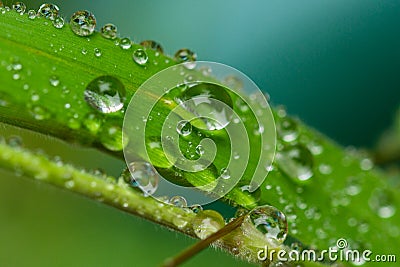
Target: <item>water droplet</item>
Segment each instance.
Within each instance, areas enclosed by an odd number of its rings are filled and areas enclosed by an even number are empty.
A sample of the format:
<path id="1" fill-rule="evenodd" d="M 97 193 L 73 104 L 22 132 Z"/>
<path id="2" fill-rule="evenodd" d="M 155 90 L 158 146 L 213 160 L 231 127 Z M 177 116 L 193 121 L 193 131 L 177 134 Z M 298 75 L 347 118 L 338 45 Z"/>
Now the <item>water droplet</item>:
<path id="1" fill-rule="evenodd" d="M 196 155 L 197 154 L 200 156 L 204 154 L 205 152 L 204 147 L 201 145 L 197 145 L 195 151 L 196 151 Z"/>
<path id="2" fill-rule="evenodd" d="M 196 64 L 196 60 L 197 56 L 195 53 L 188 49 L 180 49 L 175 53 L 174 58 L 179 62 L 184 62 L 186 68 L 191 69 L 195 68 Z"/>
<path id="3" fill-rule="evenodd" d="M 161 45 L 155 41 L 151 40 L 145 40 L 140 43 L 144 48 L 151 49 L 160 53 L 163 53 L 163 49 Z"/>
<path id="4" fill-rule="evenodd" d="M 374 165 L 371 159 L 367 158 L 365 158 L 360 161 L 360 168 L 365 171 L 367 171 L 372 169 Z"/>
<path id="5" fill-rule="evenodd" d="M 5 14 L 6 13 L 6 9 L 2 6 L 0 6 L 0 14 Z"/>
<path id="6" fill-rule="evenodd" d="M 26 13 L 28 14 L 28 18 L 32 20 L 36 18 L 37 14 L 36 11 L 31 9 L 32 10 L 30 10 Z"/>
<path id="7" fill-rule="evenodd" d="M 379 217 L 384 218 L 388 218 L 392 217 L 395 213 L 396 212 L 396 208 L 393 204 L 391 194 L 388 190 L 378 189 L 376 189 L 372 194 L 369 200 L 369 205 L 370 207 Z"/>
<path id="8" fill-rule="evenodd" d="M 47 19 L 54 20 L 59 14 L 59 9 L 57 5 L 45 3 L 40 6 L 38 11 L 38 15 L 41 16 L 45 17 Z"/>
<path id="9" fill-rule="evenodd" d="M 176 127 L 176 131 L 182 136 L 187 136 L 191 134 L 192 130 L 192 126 L 189 121 L 183 120 L 181 121 L 179 121 Z"/>
<path id="10" fill-rule="evenodd" d="M 104 147 L 112 151 L 121 151 L 127 144 L 128 140 L 126 135 L 123 135 L 122 129 L 120 126 L 114 125 L 110 124 L 112 125 L 107 125 L 103 126 L 100 136 L 100 141 Z"/>
<path id="11" fill-rule="evenodd" d="M 229 179 L 231 177 L 230 170 L 227 168 L 222 168 L 221 171 L 220 177 L 223 179 Z"/>
<path id="12" fill-rule="evenodd" d="M 300 182 L 308 180 L 313 176 L 313 169 L 312 171 L 313 163 L 313 157 L 310 151 L 305 147 L 301 145 L 292 145 L 294 146 L 289 146 L 278 152 L 276 156 L 276 160 L 280 168 L 284 173 L 295 181 L 299 181 Z"/>
<path id="13" fill-rule="evenodd" d="M 362 188 L 361 187 L 360 178 L 358 177 L 349 177 L 347 180 L 346 193 L 351 196 L 353 196 L 358 195 L 361 191 Z"/>
<path id="14" fill-rule="evenodd" d="M 88 36 L 92 35 L 95 29 L 96 23 L 96 19 L 94 15 L 90 12 L 85 10 L 83 11 L 78 11 L 74 13 L 71 17 L 70 21 L 70 25 L 71 29 L 76 35 L 81 36 Z"/>
<path id="15" fill-rule="evenodd" d="M 50 118 L 50 113 L 44 107 L 38 106 L 32 106 L 30 110 L 33 117 L 37 120 L 44 120 Z"/>
<path id="16" fill-rule="evenodd" d="M 188 223 L 188 221 L 181 217 L 183 216 L 180 215 L 178 215 L 174 217 L 172 221 L 174 225 L 181 229 L 185 227 Z"/>
<path id="17" fill-rule="evenodd" d="M 170 198 L 169 203 L 175 206 L 180 207 L 185 207 L 187 206 L 187 202 L 185 198 L 181 196 L 174 196 Z"/>
<path id="18" fill-rule="evenodd" d="M 318 169 L 321 174 L 328 175 L 332 173 L 332 167 L 330 165 L 326 164 L 320 164 L 318 167 Z"/>
<path id="19" fill-rule="evenodd" d="M 128 38 L 123 38 L 121 39 L 119 44 L 122 49 L 126 50 L 131 48 L 132 43 L 130 39 Z"/>
<path id="20" fill-rule="evenodd" d="M 64 18 L 58 16 L 58 17 L 55 18 L 52 22 L 52 23 L 55 28 L 60 29 L 64 27 L 65 21 L 64 23 Z"/>
<path id="21" fill-rule="evenodd" d="M 94 55 L 97 57 L 101 57 L 102 53 L 100 49 L 99 48 L 95 48 L 94 51 Z"/>
<path id="22" fill-rule="evenodd" d="M 109 24 L 105 24 L 101 29 L 101 33 L 104 38 L 113 40 L 114 39 L 117 37 L 117 28 L 114 24 L 108 23 Z"/>
<path id="23" fill-rule="evenodd" d="M 132 57 L 135 62 L 140 65 L 145 65 L 147 63 L 148 59 L 148 57 L 146 53 L 143 49 L 136 49 L 133 53 Z"/>
<path id="24" fill-rule="evenodd" d="M 59 78 L 56 76 L 54 75 L 50 77 L 49 81 L 52 86 L 57 87 L 60 83 Z"/>
<path id="25" fill-rule="evenodd" d="M 286 142 L 292 142 L 296 140 L 298 136 L 298 129 L 297 124 L 293 119 L 286 117 L 276 126 L 278 126 L 277 129 L 281 139 Z"/>
<path id="26" fill-rule="evenodd" d="M 22 2 L 15 2 L 12 6 L 13 10 L 14 10 L 18 13 L 22 15 L 25 13 L 26 9 L 26 5 Z"/>
<path id="27" fill-rule="evenodd" d="M 320 145 L 314 142 L 308 142 L 307 146 L 309 150 L 310 150 L 313 155 L 318 155 L 322 154 L 323 150 L 323 147 Z"/>
<path id="28" fill-rule="evenodd" d="M 286 238 L 288 230 L 288 227 L 285 215 L 280 211 L 273 206 L 265 205 L 266 206 L 261 206 L 254 209 L 246 216 L 245 221 L 249 222 L 269 240 L 275 240 L 278 244 L 282 244 Z"/>
<path id="29" fill-rule="evenodd" d="M 85 99 L 88 104 L 97 110 L 103 113 L 112 113 L 120 110 L 123 108 L 126 94 L 125 88 L 121 81 L 115 77 L 106 75 L 107 76 L 101 76 L 91 81 L 86 88 L 84 92 Z"/>
<path id="30" fill-rule="evenodd" d="M 200 211 L 192 221 L 193 228 L 194 232 L 198 238 L 203 239 L 207 238 L 210 235 L 216 232 L 222 228 L 225 224 L 224 220 L 221 214 L 213 210 L 202 210 L 204 211 Z"/>
<path id="31" fill-rule="evenodd" d="M 202 211 L 203 211 L 203 207 L 201 205 L 195 204 L 189 207 L 194 213 L 198 213 Z"/>
<path id="32" fill-rule="evenodd" d="M 152 195 L 157 189 L 159 181 L 159 177 L 153 166 L 149 163 L 145 162 L 131 162 L 128 167 L 130 172 L 129 179 L 124 181 L 135 187 L 140 187 L 144 193 L 148 195 Z"/>
<path id="33" fill-rule="evenodd" d="M 224 128 L 231 122 L 233 115 L 232 109 L 233 105 L 231 98 L 224 87 L 215 84 L 207 83 L 198 83 L 185 90 L 177 100 L 183 107 L 185 109 L 191 113 L 198 115 L 197 118 L 191 121 L 192 125 L 200 129 L 213 130 L 219 130 Z"/>

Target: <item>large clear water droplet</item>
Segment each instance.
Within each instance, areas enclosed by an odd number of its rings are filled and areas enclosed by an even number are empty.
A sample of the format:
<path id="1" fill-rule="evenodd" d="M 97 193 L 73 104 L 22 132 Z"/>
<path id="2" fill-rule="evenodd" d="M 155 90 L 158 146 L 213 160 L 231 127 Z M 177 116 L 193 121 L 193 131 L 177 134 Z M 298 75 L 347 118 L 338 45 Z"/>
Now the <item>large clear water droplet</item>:
<path id="1" fill-rule="evenodd" d="M 57 17 L 59 16 L 59 9 L 57 5 L 45 3 L 40 6 L 38 11 L 38 15 L 41 16 L 45 17 L 47 19 L 53 20 Z"/>
<path id="2" fill-rule="evenodd" d="M 117 36 L 117 28 L 114 24 L 108 23 L 109 24 L 105 24 L 101 29 L 101 33 L 104 38 L 108 39 L 112 39 L 112 40 L 116 38 Z"/>
<path id="3" fill-rule="evenodd" d="M 203 239 L 207 238 L 207 237 L 221 229 L 225 224 L 224 220 L 221 214 L 213 210 L 205 210 L 198 212 L 198 213 L 192 222 L 194 232 L 198 238 Z"/>
<path id="4" fill-rule="evenodd" d="M 136 49 L 133 53 L 132 57 L 136 64 L 137 63 L 139 65 L 145 65 L 147 63 L 148 59 L 148 57 L 146 53 L 143 49 Z"/>
<path id="5" fill-rule="evenodd" d="M 131 175 L 129 183 L 135 186 L 139 186 L 145 194 L 150 195 L 154 194 L 157 189 L 159 181 L 159 177 L 153 166 L 147 162 L 131 162 L 128 167 Z"/>
<path id="6" fill-rule="evenodd" d="M 94 108 L 103 113 L 112 113 L 120 110 L 123 108 L 126 94 L 125 88 L 121 81 L 115 77 L 106 75 L 107 76 L 101 76 L 95 79 L 88 84 L 84 92 L 84 96 L 87 103 Z"/>
<path id="7" fill-rule="evenodd" d="M 294 146 L 289 146 L 278 152 L 276 156 L 276 160 L 278 164 L 280 169 L 288 176 L 294 180 L 300 182 L 308 180 L 313 176 L 313 157 L 310 151 L 305 147 L 301 145 L 292 145 Z"/>
<path id="8" fill-rule="evenodd" d="M 251 222 L 257 230 L 263 234 L 268 240 L 275 240 L 278 244 L 282 244 L 286 238 L 288 231 L 288 227 L 286 218 L 284 214 L 273 206 L 266 205 L 264 206 L 256 207 L 246 216 L 245 221 Z"/>
<path id="9" fill-rule="evenodd" d="M 96 24 L 96 19 L 94 15 L 90 12 L 85 10 L 81 11 L 78 11 L 73 14 L 70 19 L 70 23 L 71 29 L 76 35 L 81 36 L 90 36 L 94 32 Z"/>
<path id="10" fill-rule="evenodd" d="M 160 53 L 163 53 L 163 49 L 161 45 L 155 41 L 151 40 L 146 40 L 144 41 L 143 41 L 139 44 L 141 45 L 145 48 L 147 49 L 151 49 Z"/>
<path id="11" fill-rule="evenodd" d="M 184 48 L 186 49 L 181 49 L 176 52 L 174 56 L 175 59 L 179 62 L 183 62 L 186 68 L 191 69 L 195 68 L 196 64 L 197 55 L 193 52 L 191 50 Z"/>
<path id="12" fill-rule="evenodd" d="M 219 130 L 224 128 L 231 122 L 233 115 L 232 106 L 233 108 L 232 100 L 226 89 L 219 85 L 208 83 L 199 83 L 186 89 L 178 99 L 179 104 L 182 104 L 183 108 L 193 114 L 196 114 L 198 118 L 191 121 L 192 125 L 201 129 L 214 130 Z"/>

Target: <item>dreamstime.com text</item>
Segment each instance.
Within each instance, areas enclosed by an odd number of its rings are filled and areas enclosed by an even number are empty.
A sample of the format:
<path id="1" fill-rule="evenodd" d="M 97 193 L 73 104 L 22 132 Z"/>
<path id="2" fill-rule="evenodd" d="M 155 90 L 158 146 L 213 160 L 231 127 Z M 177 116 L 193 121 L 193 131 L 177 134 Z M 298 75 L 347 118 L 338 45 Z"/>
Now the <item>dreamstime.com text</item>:
<path id="1" fill-rule="evenodd" d="M 257 254 L 258 259 L 261 261 L 271 260 L 285 262 L 300 262 L 304 261 L 329 262 L 334 262 L 338 261 L 359 263 L 372 262 L 392 262 L 396 262 L 396 254 L 382 255 L 376 255 L 370 250 L 365 250 L 361 251 L 359 250 L 349 249 L 346 239 L 340 238 L 342 239 L 337 240 L 336 246 L 325 250 L 317 251 L 309 249 L 305 249 L 301 251 L 295 250 L 288 251 L 282 250 L 269 250 L 267 246 L 259 250 Z"/>

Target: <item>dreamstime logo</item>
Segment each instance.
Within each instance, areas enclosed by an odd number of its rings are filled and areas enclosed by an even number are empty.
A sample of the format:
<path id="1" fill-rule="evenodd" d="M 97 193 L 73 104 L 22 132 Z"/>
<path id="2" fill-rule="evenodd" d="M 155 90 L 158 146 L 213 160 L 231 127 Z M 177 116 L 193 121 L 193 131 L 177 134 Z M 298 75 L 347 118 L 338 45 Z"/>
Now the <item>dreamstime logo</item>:
<path id="1" fill-rule="evenodd" d="M 127 166 L 132 166 L 132 162 L 143 161 L 151 163 L 157 175 L 156 181 L 152 181 L 152 190 L 148 190 L 149 178 L 145 181 L 136 181 L 138 186 L 148 194 L 159 199 L 161 197 L 181 196 L 186 199 L 188 206 L 196 204 L 207 204 L 227 194 L 245 174 L 248 182 L 244 187 L 251 192 L 257 189 L 267 176 L 275 154 L 276 134 L 274 119 L 268 103 L 260 89 L 244 74 L 229 66 L 212 62 L 197 62 L 195 69 L 189 69 L 185 64 L 175 65 L 157 73 L 140 86 L 132 98 L 125 114 L 123 129 L 124 139 L 130 141 L 123 150 Z M 133 168 L 129 168 L 132 177 L 138 176 Z"/>
<path id="2" fill-rule="evenodd" d="M 337 241 L 335 246 L 324 250 L 318 251 L 309 249 L 288 251 L 284 250 L 269 250 L 267 246 L 257 252 L 257 256 L 260 261 L 264 261 L 269 260 L 283 262 L 300 262 L 305 261 L 327 262 L 325 261 L 334 262 L 338 261 L 347 262 L 351 262 L 355 265 L 361 265 L 367 262 L 396 262 L 396 255 L 392 254 L 388 255 L 377 255 L 373 256 L 373 252 L 370 250 L 364 250 L 362 251 L 349 248 L 349 245 L 346 239 L 340 237 Z"/>

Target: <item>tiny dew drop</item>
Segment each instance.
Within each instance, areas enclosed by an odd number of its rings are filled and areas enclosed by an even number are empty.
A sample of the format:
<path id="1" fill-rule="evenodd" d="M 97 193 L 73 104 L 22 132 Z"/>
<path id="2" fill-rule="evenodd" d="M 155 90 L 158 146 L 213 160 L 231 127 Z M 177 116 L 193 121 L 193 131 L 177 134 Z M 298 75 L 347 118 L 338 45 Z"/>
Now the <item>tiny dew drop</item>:
<path id="1" fill-rule="evenodd" d="M 59 14 L 59 9 L 57 5 L 45 3 L 40 6 L 38 11 L 38 15 L 41 16 L 45 17 L 47 19 L 54 20 Z"/>
<path id="2" fill-rule="evenodd" d="M 125 146 L 127 145 L 128 141 L 125 134 L 123 137 L 122 127 L 115 125 L 110 124 L 112 125 L 105 125 L 102 129 L 102 130 L 100 134 L 100 141 L 104 147 L 111 151 L 122 151 Z"/>
<path id="3" fill-rule="evenodd" d="M 175 206 L 180 207 L 185 207 L 187 206 L 187 202 L 185 198 L 181 196 L 174 196 L 170 198 L 169 203 Z"/>
<path id="4" fill-rule="evenodd" d="M 125 175 L 124 178 L 125 182 L 126 182 L 133 187 L 139 187 L 147 195 L 151 195 L 157 190 L 159 181 L 159 177 L 155 169 L 150 163 L 146 162 L 131 162 L 128 167 L 130 175 Z"/>
<path id="5" fill-rule="evenodd" d="M 100 49 L 99 48 L 95 48 L 94 51 L 95 58 L 96 56 L 97 58 L 101 57 L 102 53 Z"/>
<path id="6" fill-rule="evenodd" d="M 250 223 L 260 232 L 264 235 L 267 240 L 272 240 L 278 243 L 278 244 L 282 244 L 285 240 L 288 232 L 288 227 L 286 217 L 283 213 L 274 207 L 272 206 L 267 205 L 261 206 L 255 208 L 246 215 L 244 223 Z"/>
<path id="7" fill-rule="evenodd" d="M 370 207 L 379 217 L 384 218 L 388 218 L 392 217 L 395 213 L 396 212 L 396 208 L 393 204 L 393 202 L 391 194 L 388 190 L 380 189 L 376 189 L 372 194 L 369 200 L 369 205 Z"/>
<path id="8" fill-rule="evenodd" d="M 104 38 L 113 40 L 114 39 L 117 37 L 117 28 L 114 24 L 108 23 L 109 24 L 105 24 L 101 29 L 101 34 Z"/>
<path id="9" fill-rule="evenodd" d="M 59 29 L 63 28 L 65 23 L 63 18 L 58 16 L 52 21 L 53 26 L 58 29 Z"/>
<path id="10" fill-rule="evenodd" d="M 36 18 L 36 14 L 37 15 L 35 10 L 30 10 L 26 13 L 28 14 L 28 18 L 32 20 Z"/>
<path id="11" fill-rule="evenodd" d="M 148 59 L 148 57 L 146 53 L 143 49 L 136 49 L 133 53 L 132 57 L 135 62 L 140 65 L 145 65 L 147 63 Z"/>
<path id="12" fill-rule="evenodd" d="M 188 49 L 184 48 L 179 50 L 175 53 L 174 58 L 179 62 L 183 62 L 186 68 L 191 69 L 195 68 L 196 64 L 197 55 L 195 53 Z"/>
<path id="13" fill-rule="evenodd" d="M 73 14 L 70 19 L 70 25 L 71 29 L 76 35 L 81 36 L 88 36 L 92 35 L 95 29 L 96 23 L 96 19 L 94 15 L 90 12 L 85 10 L 83 11 L 78 11 Z"/>
<path id="14" fill-rule="evenodd" d="M 231 176 L 230 172 L 228 168 L 222 168 L 221 171 L 220 177 L 223 179 L 229 179 Z"/>
<path id="15" fill-rule="evenodd" d="M 122 38 L 119 43 L 120 47 L 125 50 L 130 49 L 132 44 L 131 40 L 128 38 Z"/>
<path id="16" fill-rule="evenodd" d="M 201 145 L 197 145 L 195 151 L 196 151 L 196 155 L 197 154 L 200 156 L 204 154 L 205 152 L 204 147 Z"/>
<path id="17" fill-rule="evenodd" d="M 189 207 L 194 213 L 198 213 L 202 211 L 203 209 L 203 207 L 202 206 L 198 204 L 195 204 Z"/>
<path id="18" fill-rule="evenodd" d="M 145 40 L 140 43 L 144 48 L 151 49 L 160 53 L 163 53 L 163 49 L 161 45 L 155 41 L 151 40 Z"/>
<path id="19" fill-rule="evenodd" d="M 286 117 L 282 119 L 278 125 L 277 129 L 281 139 L 286 142 L 292 142 L 296 140 L 298 136 L 298 129 L 297 124 L 293 119 Z"/>
<path id="20" fill-rule="evenodd" d="M 13 10 L 14 10 L 18 13 L 22 15 L 25 13 L 26 9 L 26 5 L 22 2 L 15 2 L 12 6 Z"/>
<path id="21" fill-rule="evenodd" d="M 192 221 L 192 224 L 194 232 L 198 238 L 203 239 L 207 238 L 207 237 L 221 229 L 221 228 L 225 226 L 225 223 L 223 218 L 221 214 L 216 211 L 212 210 L 202 210 L 204 211 L 200 211 Z"/>
<path id="22" fill-rule="evenodd" d="M 50 113 L 44 107 L 38 106 L 32 106 L 30 110 L 33 117 L 37 120 L 44 120 L 50 118 Z"/>
<path id="23" fill-rule="evenodd" d="M 119 111 L 123 108 L 126 94 L 125 88 L 121 81 L 115 77 L 106 75 L 107 76 L 101 76 L 93 80 L 88 84 L 84 93 L 85 101 L 91 106 L 102 113 L 111 113 Z"/>
<path id="24" fill-rule="evenodd" d="M 51 85 L 55 87 L 57 87 L 60 83 L 59 78 L 57 76 L 53 75 L 54 76 L 51 76 L 49 80 L 50 84 Z"/>
<path id="25" fill-rule="evenodd" d="M 353 196 L 358 195 L 361 191 L 362 190 L 361 183 L 361 179 L 358 177 L 354 177 L 352 176 L 347 179 L 347 184 L 346 189 L 345 189 L 347 194 Z"/>
<path id="26" fill-rule="evenodd" d="M 278 152 L 276 156 L 276 160 L 280 169 L 288 176 L 292 179 L 297 182 L 302 182 L 310 179 L 314 175 L 313 170 L 313 157 L 310 151 L 305 147 L 301 145 L 292 145 L 285 148 Z"/>
<path id="27" fill-rule="evenodd" d="M 191 134 L 192 130 L 192 126 L 189 121 L 185 120 L 181 120 L 183 121 L 179 121 L 176 127 L 176 131 L 177 131 L 179 135 L 183 136 L 187 136 Z"/>

